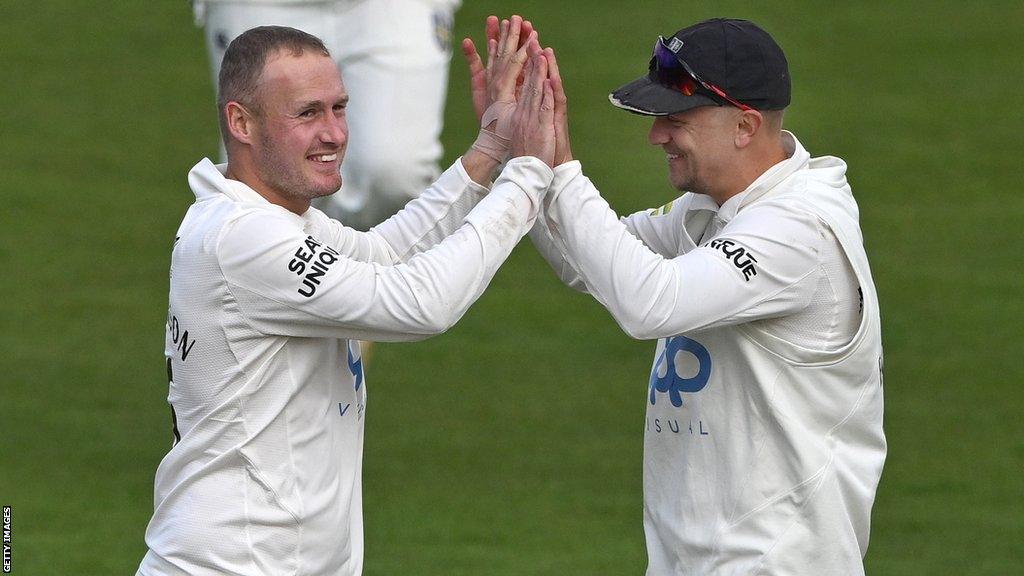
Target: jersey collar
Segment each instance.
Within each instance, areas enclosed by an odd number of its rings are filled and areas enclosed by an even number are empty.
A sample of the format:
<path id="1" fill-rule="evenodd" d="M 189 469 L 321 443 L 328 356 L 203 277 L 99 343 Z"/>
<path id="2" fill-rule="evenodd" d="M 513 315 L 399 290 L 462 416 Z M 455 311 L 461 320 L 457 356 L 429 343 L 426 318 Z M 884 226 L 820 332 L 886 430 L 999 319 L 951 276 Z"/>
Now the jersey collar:
<path id="1" fill-rule="evenodd" d="M 722 222 L 728 222 L 742 209 L 760 199 L 793 174 L 807 167 L 810 159 L 809 154 L 791 132 L 783 130 L 782 135 L 783 146 L 788 158 L 772 166 L 747 187 L 744 191 L 730 198 L 719 208 L 717 216 Z"/>
<path id="2" fill-rule="evenodd" d="M 281 211 L 301 222 L 305 221 L 303 217 L 295 214 L 282 207 L 272 203 L 246 184 L 226 177 L 227 164 L 214 164 L 209 158 L 205 158 L 192 168 L 188 176 L 190 186 L 199 201 L 221 195 L 225 196 L 236 202 L 243 203 L 265 205 Z M 305 214 L 309 215 L 310 209 Z"/>
<path id="3" fill-rule="evenodd" d="M 214 164 L 209 158 L 205 158 L 192 168 L 188 176 L 189 183 L 198 201 L 218 194 L 222 194 L 238 202 L 255 203 L 270 203 L 250 187 L 239 181 L 229 179 L 225 177 L 227 164 Z"/>

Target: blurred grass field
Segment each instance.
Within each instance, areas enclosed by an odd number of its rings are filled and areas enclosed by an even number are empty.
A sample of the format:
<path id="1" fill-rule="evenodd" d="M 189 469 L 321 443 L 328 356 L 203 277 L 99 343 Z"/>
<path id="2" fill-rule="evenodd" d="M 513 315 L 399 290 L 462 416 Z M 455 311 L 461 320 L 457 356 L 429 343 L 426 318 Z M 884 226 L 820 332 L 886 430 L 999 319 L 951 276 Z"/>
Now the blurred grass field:
<path id="1" fill-rule="evenodd" d="M 795 92 L 787 123 L 813 155 L 833 154 L 847 159 L 882 305 L 886 354 L 886 427 L 891 448 L 873 515 L 869 575 L 1011 575 L 1024 573 L 1024 291 L 1021 79 L 1024 75 L 1024 6 L 1019 2 L 660 2 L 467 0 L 456 18 L 456 38 L 479 33 L 486 14 L 524 13 L 557 51 L 570 94 L 574 153 L 619 213 L 660 205 L 672 198 L 661 154 L 645 144 L 649 121 L 609 107 L 606 92 L 643 72 L 653 38 L 700 19 L 720 15 L 752 18 L 773 33 L 789 56 Z M 172 440 L 162 353 L 169 253 L 175 230 L 191 199 L 184 175 L 199 158 L 218 154 L 213 94 L 201 35 L 184 0 L 83 2 L 7 2 L 0 10 L 0 231 L 0 504 L 13 506 L 14 574 L 131 574 L 143 555 L 155 468 Z M 367 575 L 641 575 L 645 566 L 640 483 L 644 400 L 654 343 L 630 341 L 595 302 L 562 287 L 527 242 L 520 246 L 479 302 L 450 333 L 424 343 L 379 345 L 368 371 L 369 399 L 364 481 Z M 446 161 L 454 160 L 475 133 L 462 61 L 455 54 L 447 114 Z"/>

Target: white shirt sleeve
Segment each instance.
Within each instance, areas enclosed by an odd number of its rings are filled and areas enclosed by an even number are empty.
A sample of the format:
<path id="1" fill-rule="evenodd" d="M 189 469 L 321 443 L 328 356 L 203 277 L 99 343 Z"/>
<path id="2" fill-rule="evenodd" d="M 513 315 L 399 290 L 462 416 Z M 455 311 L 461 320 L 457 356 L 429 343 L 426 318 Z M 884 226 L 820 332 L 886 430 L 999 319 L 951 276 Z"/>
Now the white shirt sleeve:
<path id="1" fill-rule="evenodd" d="M 553 188 L 545 202 L 553 242 L 585 281 L 590 293 L 605 306 L 628 335 L 642 339 L 666 337 L 698 329 L 739 323 L 794 313 L 806 307 L 814 294 L 820 272 L 819 257 L 821 239 L 814 215 L 766 199 L 744 209 L 709 243 L 672 258 L 652 251 L 619 220 L 590 181 L 577 169 L 570 181 L 560 189 Z"/>
<path id="2" fill-rule="evenodd" d="M 268 211 L 250 211 L 224 226 L 217 245 L 218 257 L 226 282 L 243 316 L 259 332 L 289 336 L 353 338 L 384 341 L 415 340 L 445 331 L 459 319 L 483 291 L 493 275 L 534 221 L 540 202 L 552 179 L 552 171 L 537 158 L 519 158 L 510 161 L 487 196 L 464 219 L 464 224 L 438 244 L 394 265 L 364 262 L 348 256 L 324 240 L 306 234 L 284 215 Z"/>
<path id="3" fill-rule="evenodd" d="M 640 211 L 620 219 L 627 230 L 653 252 L 669 258 L 688 252 L 697 247 L 693 237 L 698 239 L 714 214 L 713 210 L 689 210 L 698 198 L 693 194 L 689 193 L 659 208 Z M 564 188 L 572 182 L 580 172 L 581 166 L 578 160 L 555 167 L 550 196 L 546 197 L 545 205 L 529 235 L 535 247 L 553 269 L 558 277 L 569 287 L 583 292 L 587 291 L 586 284 L 567 256 L 560 249 L 547 214 L 546 205 Z"/>
<path id="4" fill-rule="evenodd" d="M 547 202 L 546 202 L 529 234 L 531 241 L 537 250 L 552 268 L 560 280 L 568 287 L 586 293 L 587 289 L 584 279 L 572 263 L 570 258 L 565 254 L 556 238 L 558 233 L 552 230 L 553 225 L 547 217 Z M 570 182 L 580 170 L 580 164 L 578 160 L 555 167 L 551 190 L 561 190 Z M 621 219 L 628 230 L 636 235 L 631 217 Z"/>
<path id="5" fill-rule="evenodd" d="M 529 233 L 531 241 L 537 250 L 548 263 L 561 281 L 570 288 L 583 292 L 587 292 L 587 288 L 579 271 L 574 268 L 569 259 L 562 251 L 555 239 L 555 233 L 550 229 L 546 214 L 546 209 L 542 209 Z"/>
<path id="6" fill-rule="evenodd" d="M 411 201 L 399 212 L 367 232 L 361 232 L 345 226 L 340 222 L 317 211 L 317 226 L 323 240 L 347 257 L 365 262 L 392 264 L 408 260 L 412 255 L 425 251 L 443 240 L 461 226 L 467 214 L 487 193 L 488 189 L 472 181 L 459 159 L 417 198 Z"/>

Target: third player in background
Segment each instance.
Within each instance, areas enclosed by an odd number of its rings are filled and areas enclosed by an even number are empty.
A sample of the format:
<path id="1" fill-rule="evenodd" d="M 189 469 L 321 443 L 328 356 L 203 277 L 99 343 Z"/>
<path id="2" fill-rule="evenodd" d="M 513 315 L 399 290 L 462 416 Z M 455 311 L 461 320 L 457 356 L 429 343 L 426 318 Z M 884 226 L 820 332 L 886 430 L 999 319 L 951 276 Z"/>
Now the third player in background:
<path id="1" fill-rule="evenodd" d="M 297 28 L 321 38 L 335 58 L 351 98 L 348 110 L 350 139 L 343 168 L 343 189 L 318 205 L 327 214 L 354 228 L 364 230 L 384 220 L 416 196 L 440 174 L 438 163 L 443 152 L 440 140 L 451 50 L 450 39 L 454 13 L 461 0 L 337 0 L 315 1 L 279 0 L 202 0 L 194 2 L 196 20 L 204 29 L 215 84 L 227 44 L 244 31 L 260 25 L 281 25 Z"/>

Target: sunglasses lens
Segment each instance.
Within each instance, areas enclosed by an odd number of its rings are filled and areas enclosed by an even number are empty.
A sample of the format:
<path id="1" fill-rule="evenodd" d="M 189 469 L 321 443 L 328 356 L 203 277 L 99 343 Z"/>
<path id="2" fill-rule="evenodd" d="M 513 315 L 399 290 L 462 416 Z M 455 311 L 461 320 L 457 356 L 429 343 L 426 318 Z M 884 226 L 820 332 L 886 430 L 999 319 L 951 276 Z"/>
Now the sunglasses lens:
<path id="1" fill-rule="evenodd" d="M 655 46 L 650 66 L 660 84 L 666 87 L 680 92 L 688 96 L 694 95 L 697 88 L 697 83 L 679 61 L 674 53 L 670 51 L 664 43 L 664 39 L 659 39 Z"/>
<path id="2" fill-rule="evenodd" d="M 658 42 L 655 44 L 654 53 L 654 58 L 659 68 L 668 69 L 678 69 L 682 67 L 676 56 L 665 44 L 663 38 L 659 38 Z"/>

